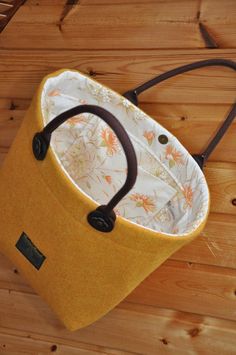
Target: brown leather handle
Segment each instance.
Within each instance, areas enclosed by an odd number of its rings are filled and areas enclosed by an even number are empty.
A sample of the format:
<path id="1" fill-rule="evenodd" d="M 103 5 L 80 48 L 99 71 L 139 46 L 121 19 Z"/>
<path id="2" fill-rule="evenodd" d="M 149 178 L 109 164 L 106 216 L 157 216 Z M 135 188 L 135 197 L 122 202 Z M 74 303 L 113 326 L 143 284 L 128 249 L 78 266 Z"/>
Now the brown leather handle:
<path id="1" fill-rule="evenodd" d="M 155 85 L 172 77 L 186 72 L 208 66 L 222 66 L 230 68 L 236 71 L 236 62 L 230 60 L 224 59 L 217 59 L 212 59 L 200 61 L 196 62 L 173 69 L 162 74 L 157 76 L 132 90 L 126 92 L 123 96 L 130 100 L 134 104 L 138 107 L 138 95 Z M 233 121 L 236 115 L 236 102 L 232 107 L 230 112 L 223 123 L 220 127 L 215 135 L 210 142 L 205 150 L 200 154 L 194 154 L 193 157 L 202 169 L 204 165 L 210 155 L 224 135 L 227 130 Z"/>
<path id="2" fill-rule="evenodd" d="M 116 135 L 121 144 L 125 154 L 127 162 L 127 175 L 125 183 L 106 205 L 98 207 L 96 210 L 91 212 L 88 216 L 89 223 L 95 228 L 104 232 L 108 232 L 113 229 L 115 220 L 115 214 L 112 210 L 131 189 L 135 183 L 137 176 L 137 160 L 135 151 L 132 143 L 127 133 L 122 125 L 113 114 L 101 107 L 94 105 L 79 105 L 60 114 L 47 124 L 42 131 L 35 134 L 32 146 L 34 155 L 37 160 L 43 160 L 46 156 L 50 143 L 52 133 L 62 124 L 68 119 L 76 115 L 87 112 L 87 113 L 91 113 L 99 117 L 109 125 Z"/>

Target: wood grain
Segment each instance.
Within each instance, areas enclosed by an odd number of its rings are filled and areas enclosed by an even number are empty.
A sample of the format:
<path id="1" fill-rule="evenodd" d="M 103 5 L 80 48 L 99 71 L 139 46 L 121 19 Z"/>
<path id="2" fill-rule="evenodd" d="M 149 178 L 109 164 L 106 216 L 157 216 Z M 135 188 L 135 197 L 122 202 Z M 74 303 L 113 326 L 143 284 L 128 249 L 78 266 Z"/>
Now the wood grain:
<path id="1" fill-rule="evenodd" d="M 197 239 L 177 252 L 150 276 L 123 302 L 106 316 L 89 327 L 73 333 L 65 330 L 45 303 L 36 295 L 20 273 L 4 256 L 0 256 L 0 354 L 39 354 L 43 353 L 74 354 L 156 354 L 192 355 L 207 354 L 235 355 L 236 345 L 235 299 L 236 287 L 236 217 L 236 207 L 232 205 L 232 199 L 236 197 L 236 161 L 235 146 L 236 123 L 234 123 L 212 156 L 205 170 L 211 193 L 211 211 L 206 228 Z M 28 0 L 3 31 L 0 38 L 0 165 L 6 155 L 37 87 L 44 75 L 60 68 L 75 68 L 91 76 L 106 85 L 122 93 L 169 69 L 195 61 L 211 58 L 227 58 L 236 61 L 236 2 L 232 0 L 128 0 L 82 0 L 61 20 L 66 0 Z M 172 79 L 140 95 L 140 107 L 174 134 L 191 153 L 201 152 L 235 100 L 236 78 L 232 70 L 215 67 L 198 70 Z M 207 49 L 199 28 L 201 22 L 209 33 L 220 49 Z"/>
<path id="2" fill-rule="evenodd" d="M 211 36 L 220 48 L 230 48 L 235 47 L 236 41 L 235 42 L 236 34 L 236 29 L 235 25 L 236 19 L 236 2 L 233 0 L 227 0 L 224 7 L 220 5 L 224 4 L 219 0 L 206 0 L 201 2 L 199 17 L 199 20 L 205 25 Z"/>
<path id="3" fill-rule="evenodd" d="M 236 314 L 232 311 L 236 301 L 235 289 L 236 281 L 236 270 L 230 269 L 220 268 L 204 265 L 168 260 L 142 283 L 127 299 L 127 301 L 140 304 L 144 304 L 159 307 L 175 309 L 180 311 L 191 312 L 203 315 L 209 315 L 222 318 L 236 320 Z"/>
<path id="4" fill-rule="evenodd" d="M 198 6 L 196 2 L 190 2 L 184 1 L 178 5 L 170 2 L 163 4 L 155 4 L 155 6 L 150 6 L 150 4 L 132 4 L 126 3 L 110 6 L 103 4 L 92 6 L 92 12 L 90 6 L 83 6 L 77 5 L 64 20 L 62 24 L 60 21 L 63 5 L 53 5 L 23 6 L 18 12 L 1 36 L 0 45 L 3 48 L 36 48 L 91 49 L 105 49 L 170 48 L 204 48 L 205 45 L 200 33 L 198 26 L 193 20 L 196 16 Z M 22 36 L 18 37 L 14 27 L 19 26 L 20 24 Z M 127 12 L 129 15 L 129 21 L 127 21 Z M 164 19 L 161 18 L 165 14 Z M 39 11 L 41 16 L 38 16 Z"/>
<path id="5" fill-rule="evenodd" d="M 194 313 L 227 319 L 236 320 L 236 314 L 232 310 L 235 304 L 236 298 L 235 294 L 236 290 L 236 270 L 232 269 L 173 260 L 168 260 L 153 273 L 127 297 L 126 301 L 138 304 L 144 304 L 161 308 L 168 308 L 191 313 Z M 0 277 L 0 288 L 2 289 L 30 294 L 35 293 L 21 274 L 4 256 L 0 256 L 0 263 L 1 268 Z"/>
<path id="6" fill-rule="evenodd" d="M 100 320 L 92 325 L 77 332 L 70 332 L 64 329 L 61 324 L 57 321 L 51 311 L 38 296 L 11 291 L 10 293 L 6 290 L 0 290 L 0 295 L 2 308 L 0 322 L 0 327 L 21 331 L 29 335 L 33 335 L 37 334 L 37 339 L 46 335 L 53 339 L 66 339 L 68 343 L 76 344 L 78 342 L 88 343 L 105 347 L 117 349 L 121 351 L 129 351 L 141 354 L 155 354 L 159 353 L 182 354 L 196 354 L 203 353 L 207 346 L 208 354 L 215 354 L 216 350 L 223 354 L 233 354 L 236 342 L 236 332 L 233 321 L 220 320 L 205 316 L 201 316 L 157 308 L 149 306 L 145 306 L 127 303 L 123 303 Z M 211 339 L 211 346 L 209 346 L 209 339 Z M 27 312 L 23 311 L 27 308 Z"/>
<path id="7" fill-rule="evenodd" d="M 195 1 L 184 1 L 179 2 L 168 1 L 164 2 L 134 2 L 130 3 L 117 1 L 108 7 L 107 1 L 95 3 L 87 2 L 75 6 L 68 16 L 60 23 L 60 18 L 63 8 L 63 3 L 49 5 L 44 2 L 33 2 L 29 5 L 23 6 L 14 18 L 12 22 L 3 33 L 1 48 L 20 48 L 41 48 L 86 49 L 90 48 L 97 49 L 113 49 L 118 48 L 135 49 L 140 48 L 144 49 L 157 48 L 204 48 L 205 44 L 199 29 L 199 3 Z M 235 48 L 236 44 L 235 37 L 235 27 L 233 21 L 225 23 L 223 16 L 217 16 L 217 23 L 207 21 L 207 27 L 221 48 Z M 22 35 L 18 38 L 14 29 L 16 25 L 21 25 Z M 207 7 L 202 19 L 207 18 Z M 42 38 L 41 33 L 45 33 L 46 41 Z M 40 10 L 41 16 L 36 16 Z M 129 12 L 129 22 L 126 16 Z M 37 30 L 34 29 L 37 24 Z M 222 7 L 218 6 L 218 10 Z"/>
<path id="8" fill-rule="evenodd" d="M 95 345 L 83 343 L 78 341 L 69 340 L 61 338 L 56 338 L 42 334 L 33 334 L 35 333 L 28 334 L 22 331 L 3 328 L 1 326 L 0 331 L 0 344 L 1 354 L 10 354 L 16 355 L 23 354 L 27 355 L 32 354 L 32 355 L 39 354 L 50 354 L 56 352 L 56 354 L 69 355 L 80 354 L 78 355 L 98 354 L 127 355 L 137 354 L 133 352 L 122 351 L 102 346 Z M 2 344 L 2 350 L 1 347 L 1 342 Z"/>
<path id="9" fill-rule="evenodd" d="M 235 251 L 236 245 L 236 220 L 234 215 L 219 214 L 215 213 L 210 213 L 207 224 L 201 235 L 191 243 L 184 247 L 172 256 L 172 259 L 191 262 L 225 267 L 236 268 L 236 255 Z"/>
<path id="10" fill-rule="evenodd" d="M 208 163 L 207 167 L 205 171 L 206 178 L 210 189 L 211 199 L 211 212 L 222 212 L 236 215 L 236 210 L 235 206 L 232 202 L 236 195 L 236 163 Z"/>
<path id="11" fill-rule="evenodd" d="M 25 336 L 10 335 L 6 333 L 0 333 L 0 347 L 1 355 L 14 355 L 25 354 L 29 355 L 42 354 L 50 354 L 56 352 L 56 354 L 67 355 L 84 355 L 107 354 L 133 354 L 129 352 L 123 352 L 106 349 L 106 352 L 99 349 L 100 347 L 94 346 L 94 350 L 91 346 L 86 349 L 83 344 L 81 348 L 77 343 L 75 347 L 72 345 L 64 345 L 62 342 L 58 345 L 51 341 L 47 341 L 39 339 L 32 334 Z M 99 350 L 96 350 L 97 347 Z"/>
<path id="12" fill-rule="evenodd" d="M 155 76 L 173 68 L 192 62 L 209 58 L 217 58 L 224 57 L 230 59 L 234 59 L 236 55 L 236 50 L 225 51 L 217 50 L 213 52 L 209 50 L 199 51 L 152 51 L 95 51 L 49 51 L 45 50 L 32 52 L 17 50 L 2 50 L 0 54 L 0 98 L 7 98 L 30 99 L 42 79 L 45 75 L 61 68 L 72 68 L 77 69 L 88 75 L 92 74 L 93 78 L 121 93 L 133 88 Z M 140 96 L 141 101 L 147 102 L 181 104 L 179 103 L 204 104 L 231 104 L 235 101 L 236 74 L 228 68 L 210 67 L 193 71 L 171 79 L 147 91 Z"/>
<path id="13" fill-rule="evenodd" d="M 236 17 L 236 4 L 234 0 L 227 0 L 227 2 L 225 2 L 225 6 L 222 6 L 222 1 L 220 0 L 203 0 L 201 6 L 200 19 L 205 22 L 208 23 L 213 23 L 217 24 L 217 23 L 221 24 L 226 23 L 224 24 L 231 23 L 235 23 Z"/>

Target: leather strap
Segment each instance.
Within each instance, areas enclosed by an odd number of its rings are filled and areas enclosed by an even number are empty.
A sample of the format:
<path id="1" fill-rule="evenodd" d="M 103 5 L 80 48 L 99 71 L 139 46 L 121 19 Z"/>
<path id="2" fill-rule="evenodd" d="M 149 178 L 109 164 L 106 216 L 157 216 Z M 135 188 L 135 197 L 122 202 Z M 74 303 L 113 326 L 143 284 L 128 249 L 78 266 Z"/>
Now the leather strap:
<path id="1" fill-rule="evenodd" d="M 157 76 L 132 90 L 126 92 L 123 96 L 130 100 L 134 104 L 138 107 L 138 95 L 155 85 L 161 82 L 180 74 L 193 70 L 208 66 L 222 66 L 230 68 L 236 71 L 236 62 L 229 60 L 215 58 L 217 59 L 212 59 L 200 61 L 189 64 L 173 69 L 162 74 Z M 201 168 L 203 169 L 204 164 L 207 160 L 233 121 L 236 115 L 236 103 L 234 103 L 230 112 L 223 123 L 219 128 L 217 132 L 210 142 L 207 147 L 202 153 L 198 154 L 194 154 L 193 157 Z"/>
<path id="2" fill-rule="evenodd" d="M 33 139 L 33 151 L 34 155 L 37 160 L 44 160 L 46 156 L 50 143 L 52 133 L 68 119 L 76 115 L 87 112 L 95 115 L 99 117 L 109 125 L 116 135 L 121 144 L 125 154 L 127 162 L 127 175 L 125 183 L 106 205 L 98 207 L 96 211 L 91 212 L 88 217 L 89 223 L 95 228 L 101 231 L 106 232 L 110 231 L 114 228 L 115 215 L 113 211 L 114 208 L 120 201 L 132 188 L 135 183 L 137 176 L 137 160 L 135 151 L 132 143 L 125 129 L 113 114 L 101 107 L 94 105 L 79 105 L 60 114 L 47 124 L 41 132 L 36 133 Z"/>

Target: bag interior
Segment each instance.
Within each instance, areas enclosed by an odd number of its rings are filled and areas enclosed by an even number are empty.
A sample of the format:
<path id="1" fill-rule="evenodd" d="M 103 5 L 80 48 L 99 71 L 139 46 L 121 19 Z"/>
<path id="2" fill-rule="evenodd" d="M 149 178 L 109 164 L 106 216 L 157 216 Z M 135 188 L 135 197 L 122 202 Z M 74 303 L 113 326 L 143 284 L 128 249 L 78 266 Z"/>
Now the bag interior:
<path id="1" fill-rule="evenodd" d="M 41 95 L 41 109 L 45 125 L 59 114 L 75 106 L 82 104 L 98 105 L 109 111 L 119 120 L 126 130 L 134 146 L 138 162 L 138 175 L 135 185 L 125 198 L 115 207 L 115 213 L 131 222 L 152 230 L 174 236 L 189 234 L 195 230 L 206 217 L 209 203 L 209 193 L 205 178 L 200 168 L 188 152 L 173 135 L 125 98 L 88 77 L 76 71 L 65 70 L 59 74 L 46 80 Z M 109 126 L 102 119 L 92 114 L 86 113 L 70 118 L 52 133 L 51 147 L 61 167 L 71 181 L 81 191 L 95 201 L 98 205 L 107 203 L 121 187 L 125 182 L 127 170 L 126 159 L 121 146 L 116 136 Z"/>

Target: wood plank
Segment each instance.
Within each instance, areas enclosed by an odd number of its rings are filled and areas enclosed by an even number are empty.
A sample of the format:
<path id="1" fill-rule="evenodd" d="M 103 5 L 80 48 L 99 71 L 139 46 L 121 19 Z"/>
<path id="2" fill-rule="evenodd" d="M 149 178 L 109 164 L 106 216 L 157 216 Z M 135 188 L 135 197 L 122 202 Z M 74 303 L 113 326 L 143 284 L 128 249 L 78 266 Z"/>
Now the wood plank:
<path id="1" fill-rule="evenodd" d="M 223 2 L 220 0 L 204 0 L 201 5 L 200 18 L 201 21 L 206 23 L 223 24 L 232 23 L 230 24 L 235 24 L 236 18 L 236 4 L 235 0 L 227 0 Z"/>
<path id="2" fill-rule="evenodd" d="M 208 24 L 208 22 L 205 26 L 212 37 L 217 44 L 219 48 L 235 48 L 236 46 L 236 31 L 235 20 L 234 23 L 224 23 L 224 22 L 220 24 L 216 23 L 217 24 Z"/>
<path id="3" fill-rule="evenodd" d="M 65 355 L 67 354 L 72 355 L 87 355 L 92 354 L 90 355 L 107 354 L 118 354 L 122 355 L 124 353 L 118 352 L 109 352 L 109 350 L 105 352 L 98 350 L 100 351 L 93 350 L 92 347 L 89 349 L 80 348 L 77 344 L 75 347 L 62 344 L 58 345 L 51 341 L 39 340 L 30 335 L 26 337 L 21 337 L 19 336 L 0 333 L 0 350 L 2 355 L 10 355 L 8 354 L 14 355 L 25 354 L 29 355 L 42 354 L 48 354 L 54 352 L 58 354 Z M 132 354 L 127 352 L 126 352 L 126 354 Z"/>
<path id="4" fill-rule="evenodd" d="M 63 6 L 58 5 L 50 6 L 43 5 L 33 6 L 23 6 L 3 32 L 0 41 L 0 48 L 39 48 L 70 49 L 118 49 L 123 48 L 132 49 L 143 48 L 141 49 L 160 48 L 204 48 L 205 44 L 201 36 L 198 24 L 192 20 L 196 18 L 198 3 L 191 1 L 190 6 L 186 6 L 187 0 L 178 5 L 173 3 L 161 4 L 138 4 L 134 5 L 125 3 L 118 6 L 94 5 L 92 12 L 90 6 L 83 6 L 77 5 L 64 20 L 62 24 L 60 21 Z M 164 19 L 159 17 L 159 13 L 163 15 L 165 13 Z M 21 32 L 21 36 L 17 35 L 19 27 Z M 129 13 L 129 21 L 127 21 L 127 13 Z M 160 12 L 160 6 L 164 9 Z M 174 7 L 175 13 L 171 12 Z"/>
<path id="5" fill-rule="evenodd" d="M 196 354 L 203 353 L 207 346 L 208 354 L 213 354 L 217 351 L 221 354 L 233 354 L 236 343 L 236 336 L 235 322 L 190 314 L 128 303 L 123 303 L 100 320 L 90 326 L 75 332 L 70 332 L 64 329 L 49 309 L 38 296 L 16 292 L 9 292 L 5 290 L 0 290 L 1 310 L 0 327 L 21 331 L 23 331 L 27 334 L 37 334 L 37 338 L 43 335 L 65 339 L 69 341 L 88 343 L 117 349 L 145 354 L 156 354 L 161 352 L 171 354 Z"/>
<path id="6" fill-rule="evenodd" d="M 211 211 L 219 213 L 221 212 L 230 214 L 235 215 L 236 213 L 236 206 L 232 202 L 236 197 L 236 163 L 214 163 L 209 162 L 204 170 L 209 187 L 210 191 L 211 199 Z"/>
<path id="7" fill-rule="evenodd" d="M 39 14 L 36 10 L 34 14 L 25 14 L 25 19 L 22 19 L 20 23 L 15 23 L 15 27 L 11 22 L 2 33 L 0 41 L 0 48 L 43 49 L 43 48 L 84 50 L 87 49 L 110 49 L 110 50 L 122 48 L 127 49 L 146 49 L 153 48 L 157 49 L 176 48 L 205 48 L 205 44 L 200 34 L 198 24 L 193 23 L 173 22 L 161 22 L 154 24 L 150 23 L 144 24 L 142 23 L 130 26 L 124 23 L 113 24 L 114 18 L 103 25 L 99 23 L 91 24 L 70 23 L 68 17 L 63 23 L 63 27 L 58 23 L 60 16 L 54 18 L 54 22 L 46 24 L 39 22 Z M 230 36 L 230 41 L 233 38 L 230 29 L 223 35 Z M 51 11 L 47 10 L 50 19 L 53 16 L 54 10 L 52 7 Z M 33 19 L 33 23 L 28 23 L 24 20 L 28 17 Z M 16 28 L 20 28 L 22 35 L 18 38 Z M 90 11 L 80 16 L 89 16 Z M 235 48 L 233 42 L 230 48 Z M 93 36 L 96 31 L 96 38 Z M 130 9 L 125 10 L 130 12 Z"/>
<path id="8" fill-rule="evenodd" d="M 210 213 L 207 224 L 202 234 L 191 243 L 181 249 L 171 257 L 173 259 L 196 263 L 212 265 L 232 268 L 236 269 L 236 237 L 235 239 L 236 221 L 235 216 L 230 215 Z"/>
<path id="9" fill-rule="evenodd" d="M 66 354 L 182 354 L 236 354 L 236 327 L 234 307 L 236 298 L 235 208 L 231 200 L 236 197 L 236 166 L 235 141 L 236 121 L 207 164 L 206 173 L 212 195 L 211 213 L 206 227 L 201 236 L 175 254 L 151 275 L 123 302 L 114 310 L 93 325 L 74 333 L 66 331 L 50 310 L 25 281 L 21 275 L 5 257 L 0 256 L 0 354 L 15 354 L 57 353 Z M 77 68 L 121 93 L 168 69 L 197 60 L 223 56 L 236 61 L 236 46 L 236 4 L 234 0 L 159 0 L 82 0 L 60 21 L 66 0 L 28 0 L 0 37 L 0 165 L 6 155 L 36 88 L 44 75 L 61 67 Z M 236 82 L 234 73 L 228 69 L 208 68 L 183 75 L 148 91 L 140 97 L 141 107 L 167 128 L 192 152 L 200 152 L 205 146 L 235 99 Z M 199 30 L 200 21 L 219 46 L 228 49 L 204 50 L 205 44 Z"/>
<path id="10" fill-rule="evenodd" d="M 128 4 L 136 5 L 139 4 L 145 5 L 150 4 L 154 4 L 159 7 L 159 11 L 164 11 L 162 10 L 166 9 L 170 10 L 170 5 L 173 5 L 176 10 L 177 12 L 178 10 L 176 4 L 177 3 L 179 3 L 181 7 L 182 5 L 184 11 L 191 11 L 191 10 L 196 8 L 196 1 L 194 0 L 177 0 L 177 2 L 172 0 L 167 0 L 163 3 L 162 1 L 158 0 L 129 0 Z M 127 4 L 127 0 L 79 0 L 79 6 L 81 6 L 108 5 L 112 6 L 121 5 Z M 49 1 L 45 0 L 27 0 L 27 2 L 24 6 L 34 5 L 39 6 L 47 6 Z M 51 0 L 50 2 L 50 6 L 53 5 L 65 5 L 65 1 L 63 0 Z M 163 17 L 167 16 L 169 15 L 164 12 L 163 13 Z M 188 3 L 190 8 L 191 9 L 187 9 Z"/>
<path id="11" fill-rule="evenodd" d="M 142 18 L 147 17 L 160 21 L 170 21 L 174 20 L 180 22 L 193 22 L 196 20 L 196 16 L 199 6 L 197 1 L 193 0 L 181 0 L 177 1 L 169 0 L 164 1 L 146 0 L 129 0 L 128 2 L 125 0 L 80 0 L 78 4 L 74 6 L 80 12 L 80 8 L 86 6 L 86 13 L 89 9 L 87 7 L 93 7 L 93 11 L 97 11 L 98 7 L 102 8 L 105 18 L 112 16 L 118 10 L 125 18 L 124 9 L 131 9 L 135 11 L 139 14 L 139 11 L 143 10 Z M 62 7 L 66 4 L 64 0 L 54 0 L 50 1 L 50 6 L 47 0 L 30 0 L 25 4 L 25 8 L 35 6 L 44 7 L 53 6 Z M 129 21 L 133 23 L 133 19 L 137 20 L 137 16 L 129 18 Z M 83 21 L 90 21 L 91 16 Z M 139 24 L 142 19 L 138 19 Z"/>
<path id="12" fill-rule="evenodd" d="M 0 98 L 7 98 L 30 99 L 44 76 L 53 71 L 63 67 L 77 69 L 86 74 L 91 74 L 95 79 L 121 93 L 135 87 L 157 75 L 179 66 L 199 60 L 224 57 L 232 60 L 236 60 L 236 50 L 227 51 L 217 50 L 213 52 L 209 50 L 199 51 L 168 51 L 107 51 L 51 51 L 44 50 L 31 52 L 29 57 L 29 51 L 1 50 L 0 55 Z M 230 104 L 235 100 L 236 78 L 234 72 L 227 68 L 212 67 L 193 71 L 171 79 L 147 91 L 140 96 L 140 100 L 144 102 L 167 103 L 221 104 Z"/>
<path id="13" fill-rule="evenodd" d="M 36 353 L 39 354 L 47 354 L 52 352 L 56 352 L 57 354 L 70 355 L 77 354 L 81 355 L 85 354 L 86 355 L 90 354 L 94 355 L 97 354 L 126 355 L 131 355 L 136 353 L 122 350 L 122 352 L 118 350 L 97 345 L 88 344 L 83 342 L 75 341 L 69 339 L 57 337 L 49 336 L 47 334 L 43 334 L 29 333 L 21 330 L 17 330 L 8 328 L 4 328 L 0 327 L 0 350 L 2 346 L 1 354 L 8 354 L 15 355 L 13 354 L 19 355 L 19 349 L 21 349 L 20 354 L 28 354 L 36 355 L 35 351 L 40 351 Z M 21 351 L 25 349 L 26 353 Z"/>
<path id="14" fill-rule="evenodd" d="M 5 114 L 8 110 L 12 111 L 16 110 L 16 109 L 20 111 L 25 110 L 23 111 L 27 110 L 30 104 L 31 100 L 29 99 L 18 99 L 20 100 L 13 98 L 0 98 L 0 109 L 2 113 L 5 112 Z M 1 117 L 0 115 L 0 119 L 1 121 Z"/>
<path id="15" fill-rule="evenodd" d="M 16 135 L 17 132 L 23 119 L 24 114 L 26 113 L 25 111 L 17 110 L 6 110 L 0 109 L 0 116 L 1 114 L 0 123 L 0 151 L 3 152 L 7 152 Z"/>
<path id="16" fill-rule="evenodd" d="M 35 293 L 33 290 L 21 274 L 15 267 L 6 257 L 1 254 L 0 255 L 0 289 L 5 289 L 12 290 L 21 291 L 25 293 L 29 293 L 33 294 Z"/>
<path id="17" fill-rule="evenodd" d="M 60 20 L 64 5 L 61 1 L 47 5 L 44 0 L 37 2 L 33 1 L 22 7 L 5 30 L 0 45 L 4 48 L 37 48 L 90 49 L 108 49 L 121 48 L 134 49 L 141 48 L 145 49 L 156 48 L 204 48 L 205 44 L 199 29 L 199 2 L 183 0 L 184 1 L 150 2 L 132 1 L 132 3 L 117 0 L 109 6 L 107 1 L 85 2 L 80 3 L 71 10 L 62 23 Z M 216 41 L 220 48 L 236 48 L 234 19 L 235 7 L 233 0 L 227 0 L 223 3 L 218 1 L 211 6 L 207 5 L 200 12 L 200 20 L 206 27 Z M 225 22 L 224 9 L 228 7 L 234 9 Z M 22 36 L 17 37 L 16 26 L 21 28 Z M 45 33 L 47 40 L 43 39 L 38 33 Z M 214 5 L 213 18 L 210 11 Z M 126 20 L 126 13 L 129 13 L 129 21 Z M 37 24 L 37 32 L 33 24 Z"/>
<path id="18" fill-rule="evenodd" d="M 236 320 L 236 313 L 231 311 L 235 308 L 236 294 L 236 270 L 223 268 L 218 268 L 211 266 L 195 264 L 183 262 L 179 262 L 172 260 L 168 260 L 153 273 L 126 298 L 127 301 L 140 304 L 144 304 L 164 308 L 174 309 L 176 310 L 234 320 Z"/>
<path id="19" fill-rule="evenodd" d="M 170 6 L 173 5 L 175 9 L 178 2 L 181 8 L 182 5 L 185 10 L 185 6 L 187 7 L 189 3 L 190 8 L 194 6 L 196 7 L 196 1 L 192 0 L 187 1 L 185 0 L 165 0 L 164 2 L 161 0 L 129 0 L 129 4 L 150 4 L 154 4 L 160 8 L 160 10 L 168 8 L 168 10 L 170 10 Z M 113 1 L 105 0 L 80 0 L 80 5 L 92 6 L 95 5 L 116 5 L 127 4 L 127 0 L 111 0 Z M 168 14 L 163 13 L 163 17 L 164 17 Z M 43 2 L 46 0 L 40 0 Z"/>
<path id="20" fill-rule="evenodd" d="M 236 298 L 236 269 L 232 269 L 206 265 L 197 264 L 190 262 L 172 260 L 168 260 L 154 272 L 126 298 L 126 301 L 138 304 L 145 304 L 151 306 L 173 309 L 186 312 L 232 320 L 236 320 L 236 313 L 231 311 L 234 307 Z M 0 288 L 11 292 L 15 291 L 27 294 L 36 294 L 18 270 L 2 255 L 0 261 L 1 270 L 0 275 Z"/>
<path id="21" fill-rule="evenodd" d="M 27 4 L 26 2 L 25 6 L 44 6 L 49 4 L 48 1 L 49 0 L 27 0 Z M 50 5 L 53 6 L 63 6 L 65 5 L 65 1 L 63 0 L 50 0 Z M 81 2 L 81 0 L 79 0 L 80 5 L 82 5 Z"/>
<path id="22" fill-rule="evenodd" d="M 233 0 L 227 0 L 223 2 L 220 0 L 205 0 L 201 2 L 199 19 L 205 26 L 211 36 L 220 48 L 231 48 L 235 47 L 236 43 L 236 28 L 235 24 L 236 20 L 236 2 Z"/>

